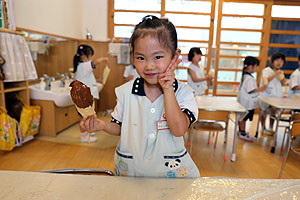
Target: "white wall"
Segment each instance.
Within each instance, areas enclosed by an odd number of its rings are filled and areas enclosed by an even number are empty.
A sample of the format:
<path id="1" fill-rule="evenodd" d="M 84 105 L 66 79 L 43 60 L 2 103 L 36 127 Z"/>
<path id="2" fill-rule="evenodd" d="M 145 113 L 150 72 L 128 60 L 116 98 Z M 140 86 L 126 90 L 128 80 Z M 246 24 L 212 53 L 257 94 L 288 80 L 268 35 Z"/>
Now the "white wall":
<path id="1" fill-rule="evenodd" d="M 106 31 L 107 17 L 107 0 L 37 0 L 14 0 L 16 26 L 43 32 L 65 36 L 79 38 L 85 38 L 86 32 L 86 26 L 92 34 L 94 40 L 106 40 L 107 30 Z"/>
<path id="2" fill-rule="evenodd" d="M 83 25 L 82 30 L 83 36 L 81 37 L 85 37 L 86 33 L 86 28 L 88 28 L 89 32 L 93 35 L 93 40 L 102 41 L 106 41 L 107 35 L 107 1 L 109 0 L 83 0 L 83 7 L 82 5 L 83 11 Z"/>

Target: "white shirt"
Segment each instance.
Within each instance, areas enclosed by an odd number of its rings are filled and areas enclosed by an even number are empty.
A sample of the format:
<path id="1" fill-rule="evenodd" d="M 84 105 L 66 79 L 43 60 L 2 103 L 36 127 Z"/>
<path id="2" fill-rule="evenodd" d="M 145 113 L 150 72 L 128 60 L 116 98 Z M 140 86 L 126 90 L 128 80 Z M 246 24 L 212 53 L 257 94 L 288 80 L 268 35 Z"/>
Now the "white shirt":
<path id="1" fill-rule="evenodd" d="M 297 86 L 300 86 L 300 73 L 299 68 L 295 70 L 292 74 L 290 78 L 290 82 L 289 86 L 288 97 L 291 98 L 300 98 L 300 90 L 293 90 L 291 89 Z"/>
<path id="2" fill-rule="evenodd" d="M 275 77 L 274 79 L 269 82 L 267 87 L 265 91 L 261 93 L 261 94 L 265 96 L 278 97 L 283 97 L 282 85 L 281 82 L 278 77 Z M 260 86 L 263 86 L 263 78 L 264 76 L 269 77 L 275 74 L 274 70 L 270 67 L 267 67 L 263 69 L 262 72 L 260 84 Z"/>
<path id="3" fill-rule="evenodd" d="M 169 128 L 157 128 L 161 123 L 166 121 L 164 106 L 164 96 L 163 94 L 153 102 L 148 99 L 144 91 L 144 79 L 138 78 L 126 83 L 115 89 L 117 100 L 117 104 L 112 114 L 113 121 L 117 123 L 122 123 L 120 140 L 116 149 L 114 164 L 115 170 L 118 175 L 158 177 L 199 177 L 200 175 L 196 165 L 192 160 L 185 147 L 183 137 L 175 137 L 171 132 Z M 175 80 L 173 85 L 176 98 L 180 107 L 189 118 L 192 124 L 196 119 L 198 115 L 198 108 L 191 88 L 186 84 Z"/>
<path id="4" fill-rule="evenodd" d="M 204 92 L 207 88 L 207 83 L 206 81 L 196 82 L 193 81 L 192 78 L 188 72 L 187 81 L 188 85 L 190 85 L 195 92 L 195 96 L 198 96 L 203 95 Z M 204 78 L 205 76 L 204 68 L 203 66 L 199 64 L 199 67 L 191 63 L 188 68 L 189 69 L 194 71 L 196 75 L 196 78 Z"/>
<path id="5" fill-rule="evenodd" d="M 128 76 L 133 75 L 134 78 L 133 79 L 137 78 L 138 76 L 139 78 L 139 75 L 136 70 L 136 68 L 132 65 L 128 65 L 127 67 L 126 65 L 123 75 L 124 78 L 130 77 Z"/>
<path id="6" fill-rule="evenodd" d="M 90 88 L 92 96 L 96 99 L 99 99 L 99 92 L 97 86 L 95 77 L 93 73 L 92 63 L 91 62 L 93 61 L 89 61 L 87 62 L 80 62 L 75 73 L 75 79 L 78 80 L 82 82 Z"/>
<path id="7" fill-rule="evenodd" d="M 240 90 L 238 96 L 238 102 L 248 110 L 252 110 L 258 107 L 258 98 L 259 94 L 257 93 L 248 93 L 257 89 L 257 86 L 256 81 L 254 77 L 251 74 L 247 73 L 245 74 L 244 75 L 244 79 L 242 85 L 240 86 Z"/>

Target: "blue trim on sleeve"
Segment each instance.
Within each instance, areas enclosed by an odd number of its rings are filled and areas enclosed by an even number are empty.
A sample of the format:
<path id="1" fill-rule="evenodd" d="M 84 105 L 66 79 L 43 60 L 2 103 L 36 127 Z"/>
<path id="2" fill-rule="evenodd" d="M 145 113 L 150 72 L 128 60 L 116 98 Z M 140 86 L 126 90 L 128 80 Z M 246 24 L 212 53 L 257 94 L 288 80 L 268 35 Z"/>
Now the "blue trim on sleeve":
<path id="1" fill-rule="evenodd" d="M 193 111 L 192 113 L 189 109 L 185 108 L 180 109 L 184 112 L 182 113 L 185 113 L 188 117 L 190 121 L 190 123 L 189 128 L 196 120 L 196 119 L 193 113 Z"/>
<path id="2" fill-rule="evenodd" d="M 118 125 L 122 126 L 122 122 L 119 121 L 112 117 L 111 122 L 118 124 Z"/>

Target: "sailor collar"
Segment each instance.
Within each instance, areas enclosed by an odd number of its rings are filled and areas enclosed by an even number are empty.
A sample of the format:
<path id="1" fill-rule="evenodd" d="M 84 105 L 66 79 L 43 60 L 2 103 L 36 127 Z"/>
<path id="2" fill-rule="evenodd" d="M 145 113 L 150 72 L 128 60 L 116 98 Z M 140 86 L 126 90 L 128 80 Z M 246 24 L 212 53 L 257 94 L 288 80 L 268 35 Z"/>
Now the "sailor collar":
<path id="1" fill-rule="evenodd" d="M 133 84 L 132 89 L 132 94 L 135 94 L 141 96 L 146 96 L 144 89 L 144 79 L 142 78 L 136 78 Z M 178 82 L 176 78 L 175 81 L 173 83 L 174 92 L 176 92 L 178 88 Z"/>

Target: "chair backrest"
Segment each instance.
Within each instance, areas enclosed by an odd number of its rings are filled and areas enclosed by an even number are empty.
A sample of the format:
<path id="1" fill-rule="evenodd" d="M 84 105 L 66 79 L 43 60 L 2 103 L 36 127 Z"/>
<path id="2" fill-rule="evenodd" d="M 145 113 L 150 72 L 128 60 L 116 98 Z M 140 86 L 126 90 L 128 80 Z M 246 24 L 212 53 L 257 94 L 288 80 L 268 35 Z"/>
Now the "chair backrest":
<path id="1" fill-rule="evenodd" d="M 291 135 L 294 136 L 300 136 L 300 113 L 294 113 L 292 116 L 292 120 L 291 125 L 292 127 L 291 131 L 292 131 Z"/>
<path id="2" fill-rule="evenodd" d="M 229 112 L 227 111 L 223 111 L 209 110 L 199 109 L 198 118 L 198 120 L 203 120 L 220 121 L 227 122 L 229 118 Z"/>
<path id="3" fill-rule="evenodd" d="M 96 175 L 94 174 L 102 175 L 115 176 L 115 174 L 111 171 L 106 169 L 98 168 L 66 168 L 62 169 L 58 169 L 44 170 L 39 172 L 46 173 L 50 173 L 67 174 L 74 174 L 91 175 Z"/>

